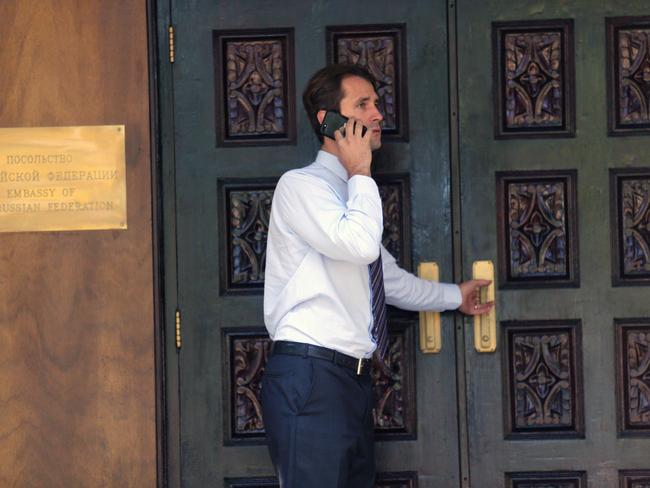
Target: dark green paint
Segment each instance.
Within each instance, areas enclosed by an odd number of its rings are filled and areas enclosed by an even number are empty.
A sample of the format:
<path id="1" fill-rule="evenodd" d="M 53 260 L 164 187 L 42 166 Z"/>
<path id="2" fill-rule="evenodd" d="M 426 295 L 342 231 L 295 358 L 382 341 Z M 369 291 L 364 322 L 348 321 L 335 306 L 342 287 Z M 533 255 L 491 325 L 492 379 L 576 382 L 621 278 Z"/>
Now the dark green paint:
<path id="1" fill-rule="evenodd" d="M 472 486 L 504 487 L 504 471 L 587 470 L 590 488 L 610 488 L 618 486 L 617 470 L 648 465 L 648 440 L 617 439 L 615 406 L 614 317 L 649 316 L 647 290 L 643 288 L 613 288 L 611 284 L 608 167 L 648 166 L 650 150 L 650 139 L 646 137 L 607 138 L 605 16 L 648 15 L 650 4 L 642 0 L 595 2 L 591 0 L 521 2 L 493 0 L 478 2 L 461 0 L 458 5 L 459 38 L 460 150 L 463 233 L 463 266 L 467 277 L 474 259 L 497 259 L 496 243 L 495 171 L 520 170 L 577 169 L 578 224 L 581 284 L 574 289 L 502 290 L 498 292 L 498 320 L 582 319 L 586 439 L 533 441 L 503 441 L 501 347 L 496 354 L 479 355 L 473 351 L 473 326 L 466 327 L 466 362 L 468 366 L 468 409 L 470 458 Z M 495 140 L 493 134 L 491 21 L 557 19 L 574 19 L 576 94 L 576 138 Z"/>
<path id="2" fill-rule="evenodd" d="M 439 261 L 443 280 L 470 276 L 472 260 L 496 258 L 495 171 L 531 169 L 577 169 L 581 287 L 576 289 L 504 290 L 498 296 L 498 320 L 526 320 L 556 318 L 582 319 L 586 439 L 545 441 L 503 441 L 501 353 L 480 355 L 474 352 L 471 320 L 465 320 L 466 334 L 455 339 L 451 320 L 445 319 L 442 354 L 417 356 L 418 441 L 378 442 L 379 470 L 419 470 L 419 488 L 460 487 L 460 475 L 471 474 L 472 487 L 504 487 L 504 471 L 553 470 L 587 470 L 590 488 L 614 488 L 617 469 L 648 468 L 647 439 L 616 439 L 613 317 L 649 316 L 645 287 L 612 289 L 610 276 L 608 167 L 649 166 L 650 138 L 639 137 L 607 138 L 605 71 L 605 16 L 649 14 L 646 1 L 460 1 L 297 1 L 170 1 L 157 4 L 161 52 L 166 52 L 166 27 L 172 19 L 176 29 L 176 63 L 171 67 L 161 55 L 160 66 L 166 293 L 168 450 L 169 486 L 197 487 L 221 486 L 225 477 L 266 476 L 272 473 L 264 447 L 227 447 L 223 446 L 222 328 L 262 325 L 262 296 L 219 296 L 219 239 L 226 224 L 217 220 L 217 178 L 274 177 L 312 160 L 318 146 L 298 102 L 296 145 L 268 147 L 215 148 L 212 30 L 294 27 L 297 100 L 309 75 L 325 63 L 325 25 L 407 23 L 407 36 L 410 143 L 386 143 L 374 161 L 376 173 L 411 173 L 413 262 Z M 573 18 L 575 22 L 576 91 L 576 138 L 495 141 L 493 133 L 491 21 Z M 183 348 L 177 355 L 173 345 L 173 313 L 177 304 L 183 312 Z M 463 237 L 453 246 L 451 201 L 455 202 L 454 225 Z M 458 64 L 457 80 L 448 74 L 448 52 Z M 456 392 L 457 370 L 461 387 L 467 379 L 467 396 Z M 447 5 L 453 34 L 447 46 Z M 452 270 L 452 247 L 458 260 Z M 452 201 L 451 188 L 461 192 Z M 451 185 L 451 174 L 461 178 Z"/>
<path id="3" fill-rule="evenodd" d="M 259 1 L 219 2 L 215 1 L 171 2 L 177 52 L 173 68 L 176 217 L 178 269 L 178 302 L 183 314 L 183 347 L 180 353 L 180 422 L 182 483 L 186 487 L 219 486 L 224 477 L 261 476 L 273 473 L 266 451 L 262 446 L 235 447 L 223 445 L 222 350 L 222 328 L 262 325 L 262 296 L 219 296 L 219 238 L 226 223 L 217 221 L 217 178 L 279 177 L 286 170 L 310 163 L 319 147 L 299 103 L 297 109 L 297 141 L 295 145 L 233 148 L 215 147 L 214 94 L 214 72 L 212 58 L 212 30 L 294 27 L 297 100 L 309 76 L 326 63 L 325 25 L 406 23 L 410 117 L 410 142 L 386 143 L 376 157 L 373 170 L 378 173 L 411 173 L 413 264 L 423 260 L 439 261 L 444 279 L 451 280 L 451 216 L 449 208 L 449 152 L 447 84 L 446 4 L 442 2 L 397 3 L 386 0 L 348 3 L 344 1 L 317 2 L 289 1 L 280 3 Z M 453 328 L 446 327 L 444 352 L 436 356 L 417 356 L 418 440 L 377 444 L 378 466 L 383 471 L 419 470 L 421 488 L 458 484 L 455 389 L 454 367 Z"/>

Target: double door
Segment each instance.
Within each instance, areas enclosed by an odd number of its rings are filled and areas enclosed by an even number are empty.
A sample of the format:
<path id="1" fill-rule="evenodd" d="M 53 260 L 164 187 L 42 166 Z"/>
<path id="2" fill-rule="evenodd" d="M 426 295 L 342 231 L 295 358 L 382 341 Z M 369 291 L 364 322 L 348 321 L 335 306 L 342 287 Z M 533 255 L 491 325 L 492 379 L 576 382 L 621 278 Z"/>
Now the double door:
<path id="1" fill-rule="evenodd" d="M 173 1 L 158 3 L 159 38 L 167 45 L 169 24 L 174 26 L 174 64 L 162 58 L 160 71 L 164 185 L 167 348 L 168 477 L 171 486 L 277 487 L 266 449 L 259 403 L 259 383 L 269 348 L 261 313 L 266 233 L 274 184 L 283 172 L 312 162 L 319 146 L 299 101 L 308 76 L 330 61 L 358 62 L 368 67 L 378 79 L 384 122 L 383 148 L 374 155 L 373 170 L 384 202 L 384 245 L 412 272 L 423 262 L 438 262 L 442 282 L 471 279 L 475 260 L 493 263 L 497 305 L 493 325 L 481 323 L 476 345 L 474 320 L 450 313 L 442 314 L 439 353 L 420 351 L 420 315 L 390 310 L 391 356 L 386 363 L 375 363 L 378 486 L 432 488 L 525 486 L 580 487 L 632 487 L 650 468 L 648 432 L 649 310 L 644 286 L 612 286 L 611 264 L 618 236 L 615 221 L 630 192 L 643 201 L 643 176 L 609 169 L 642 165 L 650 144 L 642 137 L 607 138 L 605 19 L 618 5 L 595 6 L 585 2 L 533 10 L 517 2 L 355 2 Z M 621 200 L 612 204 L 611 179 Z M 550 23 L 529 23 L 540 19 L 560 19 Z M 632 270 L 636 285 L 644 280 Z"/>

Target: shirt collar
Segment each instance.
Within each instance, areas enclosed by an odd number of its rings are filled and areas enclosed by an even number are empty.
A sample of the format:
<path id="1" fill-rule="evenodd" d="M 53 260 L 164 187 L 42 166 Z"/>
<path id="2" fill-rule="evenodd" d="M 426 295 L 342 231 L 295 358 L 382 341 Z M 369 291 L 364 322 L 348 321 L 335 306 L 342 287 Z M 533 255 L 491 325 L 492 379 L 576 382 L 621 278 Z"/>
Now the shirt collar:
<path id="1" fill-rule="evenodd" d="M 316 162 L 322 165 L 329 170 L 346 182 L 349 180 L 347 171 L 340 162 L 338 158 L 334 155 L 328 152 L 323 150 L 319 150 L 316 160 Z"/>

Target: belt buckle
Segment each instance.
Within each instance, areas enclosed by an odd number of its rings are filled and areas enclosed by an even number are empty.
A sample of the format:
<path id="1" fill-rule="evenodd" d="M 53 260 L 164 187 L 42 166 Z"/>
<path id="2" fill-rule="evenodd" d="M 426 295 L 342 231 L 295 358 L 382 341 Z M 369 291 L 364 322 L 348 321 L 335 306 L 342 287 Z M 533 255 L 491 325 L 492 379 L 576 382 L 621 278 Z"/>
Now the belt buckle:
<path id="1" fill-rule="evenodd" d="M 357 366 L 356 373 L 357 375 L 361 375 L 363 367 L 363 358 L 359 358 L 357 361 Z"/>

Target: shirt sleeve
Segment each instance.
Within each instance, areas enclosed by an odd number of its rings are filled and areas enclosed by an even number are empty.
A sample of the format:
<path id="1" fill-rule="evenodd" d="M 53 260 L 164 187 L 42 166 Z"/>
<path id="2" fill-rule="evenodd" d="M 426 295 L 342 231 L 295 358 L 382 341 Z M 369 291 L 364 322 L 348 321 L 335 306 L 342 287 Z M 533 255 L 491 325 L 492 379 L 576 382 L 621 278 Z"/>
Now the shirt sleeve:
<path id="1" fill-rule="evenodd" d="M 369 264 L 379 256 L 383 226 L 382 206 L 377 186 L 372 178 L 357 174 L 348 180 L 348 202 L 342 201 L 334 190 L 323 180 L 311 175 L 294 171 L 284 175 L 277 184 L 271 212 L 278 212 L 280 218 L 292 231 L 320 253 L 330 258 L 360 264 Z"/>
<path id="2" fill-rule="evenodd" d="M 385 294 L 387 303 L 402 309 L 416 311 L 440 311 L 457 309 L 462 304 L 462 296 L 458 285 L 442 283 L 421 279 L 402 269 L 398 266 L 394 257 L 382 246 L 381 250 L 383 266 Z"/>

